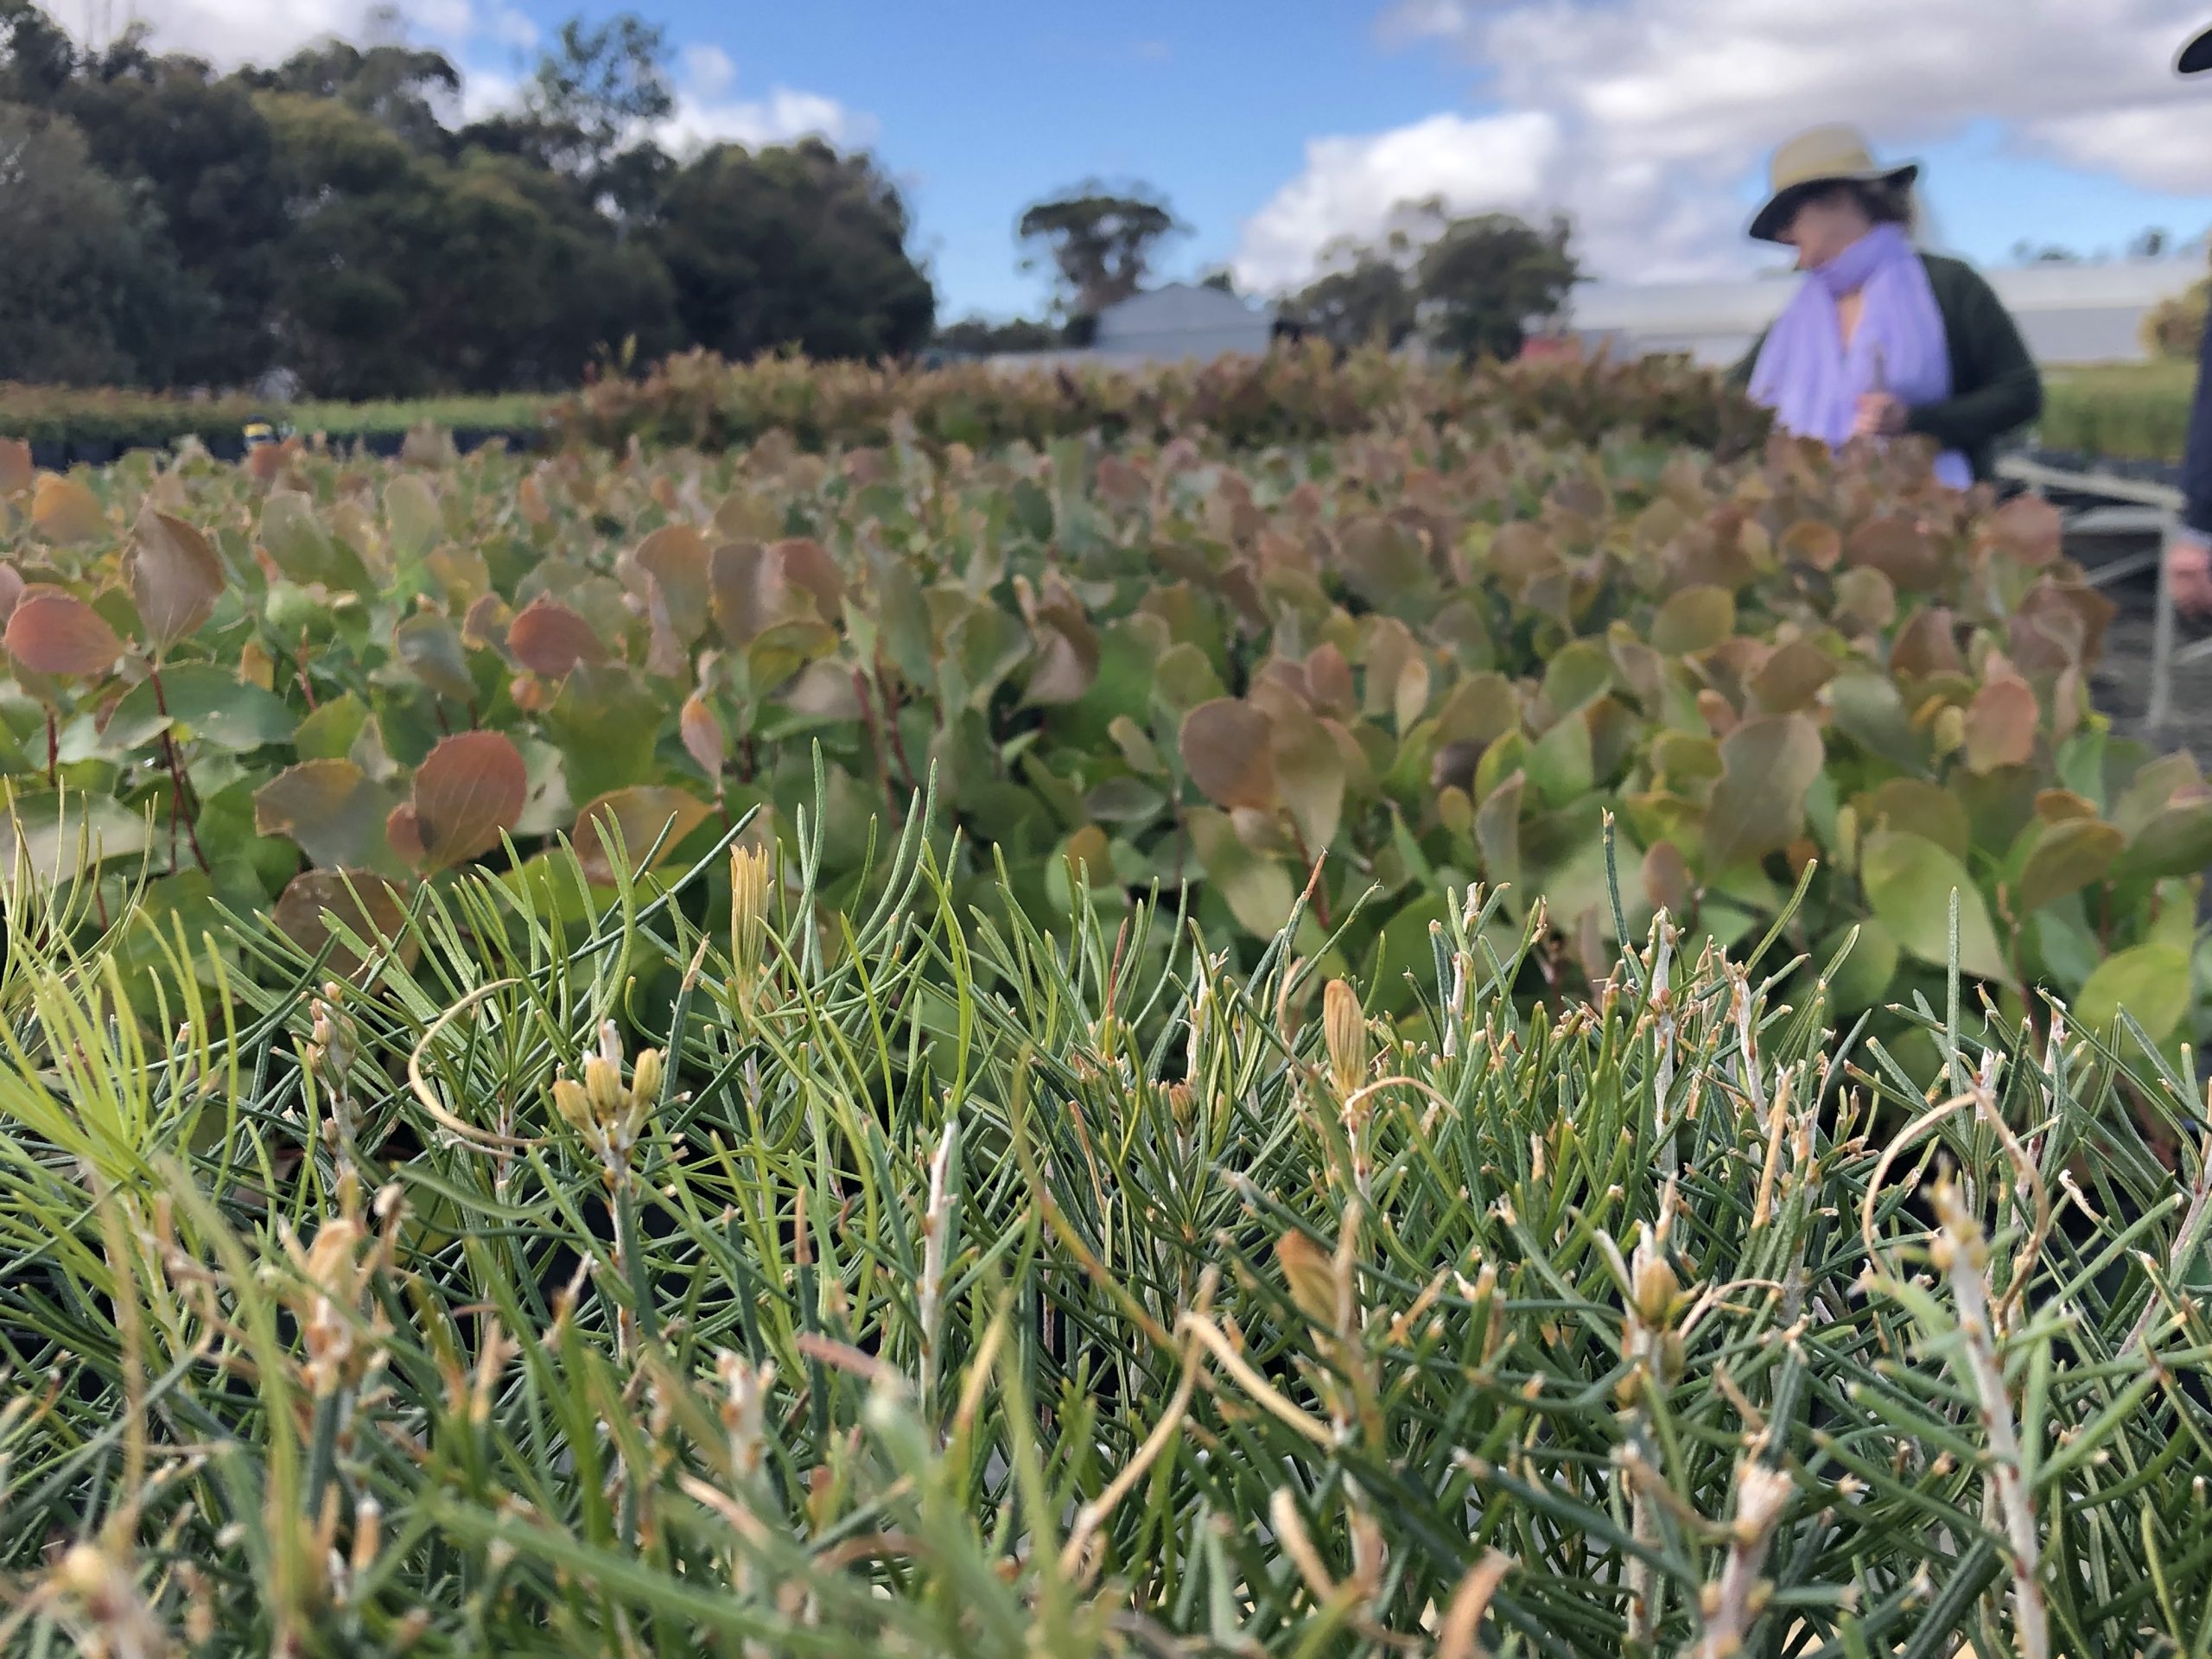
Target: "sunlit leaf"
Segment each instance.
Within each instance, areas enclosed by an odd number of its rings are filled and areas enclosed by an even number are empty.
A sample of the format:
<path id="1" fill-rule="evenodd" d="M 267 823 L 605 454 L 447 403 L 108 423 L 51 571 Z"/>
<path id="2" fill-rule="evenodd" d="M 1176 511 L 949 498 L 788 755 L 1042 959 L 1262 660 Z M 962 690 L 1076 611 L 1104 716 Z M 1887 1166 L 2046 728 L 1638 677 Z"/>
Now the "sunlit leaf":
<path id="1" fill-rule="evenodd" d="M 392 849 L 410 862 L 427 870 L 442 869 L 489 850 L 518 819 L 525 804 L 527 781 L 524 760 L 511 740 L 499 733 L 470 732 L 445 739 L 434 747 L 414 773 L 411 798 L 394 810 L 386 825 Z"/>
<path id="2" fill-rule="evenodd" d="M 162 651 L 194 632 L 206 623 L 226 588 L 224 568 L 203 535 L 194 526 L 149 509 L 138 520 L 124 563 L 125 583 L 150 645 Z"/>
<path id="3" fill-rule="evenodd" d="M 666 786 L 634 786 L 604 795 L 589 803 L 579 814 L 571 839 L 588 880 L 602 886 L 616 880 L 613 860 L 617 844 L 634 874 L 664 862 L 680 842 L 711 815 L 712 809 L 680 789 Z M 658 843 L 658 855 L 646 861 Z"/>
<path id="4" fill-rule="evenodd" d="M 1873 912 L 1902 947 L 1923 961 L 1942 967 L 1949 961 L 1948 931 L 1952 894 L 1958 893 L 1960 909 L 1959 963 L 1963 972 L 1986 979 L 2009 981 L 2010 969 L 1997 940 L 1985 902 L 1961 861 L 1936 843 L 1905 831 L 1877 830 L 1866 836 L 1861 848 L 1860 875 Z"/>

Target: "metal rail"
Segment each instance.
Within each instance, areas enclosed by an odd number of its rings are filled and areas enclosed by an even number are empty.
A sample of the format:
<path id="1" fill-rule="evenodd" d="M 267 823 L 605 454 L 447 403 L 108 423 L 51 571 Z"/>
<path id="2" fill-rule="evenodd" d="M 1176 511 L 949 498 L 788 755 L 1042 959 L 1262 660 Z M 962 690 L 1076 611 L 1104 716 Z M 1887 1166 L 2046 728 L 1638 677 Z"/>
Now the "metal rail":
<path id="1" fill-rule="evenodd" d="M 2158 573 L 2152 672 L 2144 725 L 2152 732 L 2163 728 L 2171 721 L 2171 678 L 2174 669 L 2212 656 L 2212 637 L 2178 645 L 2177 613 L 2163 555 L 2176 527 L 2183 503 L 2181 493 L 2171 487 L 2101 472 L 2073 472 L 2017 457 L 1999 462 L 1999 474 L 2024 485 L 2039 497 L 2057 493 L 2125 505 L 2079 508 L 2062 519 L 2066 531 L 2075 536 L 2156 534 L 2159 545 L 2152 551 L 2129 555 L 2100 564 L 2088 577 L 2092 585 L 2101 586 L 2155 567 Z"/>

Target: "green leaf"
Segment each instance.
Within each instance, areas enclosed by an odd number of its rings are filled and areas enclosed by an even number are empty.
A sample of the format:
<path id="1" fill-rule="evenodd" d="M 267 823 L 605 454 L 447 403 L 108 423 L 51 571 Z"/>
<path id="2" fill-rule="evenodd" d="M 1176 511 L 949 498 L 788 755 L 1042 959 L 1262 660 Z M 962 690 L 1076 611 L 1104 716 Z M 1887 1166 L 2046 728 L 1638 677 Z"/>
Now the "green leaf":
<path id="1" fill-rule="evenodd" d="M 1595 784 L 1592 753 L 1588 727 L 1580 713 L 1565 715 L 1529 747 L 1525 763 L 1526 774 L 1547 806 L 1563 807 L 1588 796 Z"/>
<path id="2" fill-rule="evenodd" d="M 1877 830 L 1866 836 L 1861 849 L 1861 880 L 1875 916 L 1909 953 L 1940 967 L 1949 962 L 1948 923 L 1951 896 L 1955 889 L 1960 901 L 1959 963 L 1962 972 L 1985 979 L 2008 982 L 2011 976 L 1983 899 L 1961 861 L 1939 845 L 1922 836 L 1899 830 Z"/>
<path id="3" fill-rule="evenodd" d="M 2091 973 L 2073 1001 L 2075 1025 L 2086 1030 L 2108 1032 L 2121 1010 L 2133 1016 L 2153 1043 L 2162 1045 L 2173 1034 L 2190 1009 L 2192 995 L 2190 954 L 2184 946 L 2162 943 L 2139 945 L 2108 957 Z"/>
<path id="4" fill-rule="evenodd" d="M 1760 715 L 1739 724 L 1719 741 L 1722 772 L 1707 813 L 1704 849 L 1708 867 L 1718 870 L 1789 846 L 1803 830 L 1807 795 L 1821 771 L 1824 751 L 1818 728 L 1804 715 Z"/>
<path id="5" fill-rule="evenodd" d="M 1283 803 L 1298 825 L 1307 853 L 1317 858 L 1335 840 L 1342 815 L 1347 780 L 1344 754 L 1327 725 L 1300 709 L 1287 709 L 1275 719 L 1273 737 L 1276 786 Z"/>
<path id="6" fill-rule="evenodd" d="M 1435 573 L 1416 532 L 1377 514 L 1368 513 L 1348 521 L 1338 532 L 1338 556 L 1346 587 L 1375 610 L 1409 619 L 1421 616 L 1433 603 Z"/>
<path id="7" fill-rule="evenodd" d="M 1135 777 L 1122 776 L 1105 779 L 1088 791 L 1084 799 L 1084 810 L 1095 818 L 1108 823 L 1144 823 L 1155 818 L 1166 805 L 1166 797 L 1157 786 Z"/>
<path id="8" fill-rule="evenodd" d="M 439 696 L 466 702 L 475 696 L 476 689 L 461 638 L 448 618 L 435 612 L 419 612 L 399 621 L 393 632 L 396 653 L 421 682 Z"/>
<path id="9" fill-rule="evenodd" d="M 365 595 L 377 589 L 357 553 L 344 539 L 331 536 L 318 519 L 314 502 L 302 492 L 281 489 L 271 492 L 264 502 L 260 522 L 260 541 L 271 559 L 284 575 L 302 584 L 318 583 L 334 592 Z"/>
<path id="10" fill-rule="evenodd" d="M 213 748 L 238 753 L 291 740 L 296 729 L 296 715 L 281 698 L 216 664 L 190 663 L 173 665 L 136 686 L 119 701 L 101 734 L 102 748 L 111 754 L 129 754 L 150 742 L 165 729 L 174 729 L 180 741 L 193 738 Z"/>
<path id="11" fill-rule="evenodd" d="M 1972 833 L 1967 808 L 1956 795 L 1924 779 L 1904 777 L 1887 779 L 1857 803 L 1862 830 L 1902 830 L 1932 841 L 1955 856 L 1964 859 L 1972 842 Z"/>
<path id="12" fill-rule="evenodd" d="M 1910 771 L 1918 772 L 1927 760 L 1927 741 L 1913 729 L 1898 689 L 1886 675 L 1856 670 L 1840 674 L 1830 684 L 1828 694 L 1832 727 L 1873 754 Z"/>
<path id="13" fill-rule="evenodd" d="M 656 769 L 654 748 L 662 721 L 672 711 L 632 669 L 622 664 L 577 667 L 563 682 L 559 695 L 543 717 L 546 730 L 563 753 L 569 795 L 572 800 L 587 801 L 630 785 L 652 781 Z"/>
<path id="14" fill-rule="evenodd" d="M 0 814 L 0 874 L 14 870 L 19 852 L 25 857 L 30 879 L 41 885 L 69 880 L 105 861 L 130 858 L 144 852 L 151 843 L 148 819 L 111 797 L 69 791 L 36 792 L 16 797 Z"/>
<path id="15" fill-rule="evenodd" d="M 2190 875 L 2212 867 L 2212 800 L 2202 799 L 2159 810 L 2145 823 L 2129 842 L 2122 864 L 2122 873 L 2129 876 L 2158 878 Z"/>
<path id="16" fill-rule="evenodd" d="M 1685 588 L 1669 597 L 1653 617 L 1650 645 L 1666 656 L 1692 654 L 1711 649 L 1732 636 L 1735 627 L 1735 602 L 1732 593 L 1718 586 L 1700 585 Z"/>
<path id="17" fill-rule="evenodd" d="M 1812 950 L 1808 966 L 1815 972 L 1824 971 L 1849 940 L 1850 950 L 1828 980 L 1830 1009 L 1838 1016 L 1853 1016 L 1882 1001 L 1894 976 L 1900 957 L 1899 944 L 1878 918 L 1869 917 L 1856 924 L 1856 938 L 1851 925 L 1838 927 Z"/>
<path id="18" fill-rule="evenodd" d="M 1217 887 L 1240 926 L 1258 936 L 1270 937 L 1284 926 L 1300 888 L 1287 868 L 1279 861 L 1254 853 L 1237 836 L 1227 814 L 1206 808 L 1193 808 L 1185 815 L 1192 848 L 1209 881 Z"/>
<path id="19" fill-rule="evenodd" d="M 355 694 L 348 692 L 324 702 L 301 721 L 292 737 L 296 752 L 302 760 L 345 758 L 349 755 L 369 720 L 369 709 Z"/>
<path id="20" fill-rule="evenodd" d="M 385 486 L 384 499 L 390 547 L 398 561 L 404 564 L 423 560 L 444 537 L 444 524 L 438 500 L 427 479 L 419 471 L 397 474 Z"/>
<path id="21" fill-rule="evenodd" d="M 1582 709 L 1611 688 L 1612 679 L 1611 662 L 1604 646 L 1592 639 L 1576 639 L 1560 647 L 1546 664 L 1541 692 L 1554 717 L 1560 719 Z"/>
<path id="22" fill-rule="evenodd" d="M 254 792 L 254 826 L 258 835 L 289 837 L 318 866 L 327 868 L 365 868 L 384 863 L 385 821 L 397 802 L 396 792 L 372 782 L 353 761 L 342 758 L 306 760 L 288 769 Z"/>
<path id="23" fill-rule="evenodd" d="M 2034 837 L 2012 895 L 2015 915 L 2024 918 L 2070 893 L 2102 879 L 2123 849 L 2123 838 L 2118 828 L 2093 818 L 2073 818 L 2033 827 L 2028 833 Z"/>

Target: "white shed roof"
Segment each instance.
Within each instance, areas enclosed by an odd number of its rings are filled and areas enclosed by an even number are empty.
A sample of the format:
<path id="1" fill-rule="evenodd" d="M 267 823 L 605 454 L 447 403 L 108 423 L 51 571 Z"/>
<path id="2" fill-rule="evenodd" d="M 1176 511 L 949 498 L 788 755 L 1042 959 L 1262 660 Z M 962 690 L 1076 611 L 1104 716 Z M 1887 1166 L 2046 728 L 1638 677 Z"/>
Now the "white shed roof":
<path id="1" fill-rule="evenodd" d="M 2141 356 L 2140 320 L 2153 305 L 2183 292 L 2207 274 L 2201 259 L 2185 258 L 2004 266 L 1985 273 L 2039 359 L 2051 365 L 2122 360 Z M 1649 284 L 1593 282 L 1578 285 L 1569 298 L 1567 325 L 1580 334 L 1611 340 L 1617 351 L 1688 352 L 1705 361 L 1732 361 L 1770 324 L 1796 289 L 1794 273 L 1778 270 L 1731 282 Z"/>

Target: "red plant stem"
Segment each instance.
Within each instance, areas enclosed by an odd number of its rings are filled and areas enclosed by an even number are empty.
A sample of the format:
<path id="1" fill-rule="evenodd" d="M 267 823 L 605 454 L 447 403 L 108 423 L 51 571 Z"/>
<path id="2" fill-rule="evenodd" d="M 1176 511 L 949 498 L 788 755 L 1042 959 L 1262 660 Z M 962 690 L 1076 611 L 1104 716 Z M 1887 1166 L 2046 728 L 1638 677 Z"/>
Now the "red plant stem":
<path id="1" fill-rule="evenodd" d="M 1321 880 L 1321 866 L 1308 847 L 1301 829 L 1294 818 L 1291 822 L 1292 833 L 1303 866 L 1310 871 L 1306 892 L 1313 902 L 1316 919 L 1325 931 L 1332 925 L 1325 889 Z"/>
<path id="2" fill-rule="evenodd" d="M 172 868 L 175 867 L 175 828 L 181 816 L 183 820 L 186 834 L 199 868 L 204 873 L 213 874 L 196 833 L 196 806 L 188 811 L 187 800 L 188 787 L 171 731 L 165 726 L 162 734 L 163 757 L 173 784 L 171 810 Z M 168 716 L 164 690 L 157 667 L 149 673 L 158 711 L 165 719 Z"/>
<path id="3" fill-rule="evenodd" d="M 892 748 L 910 792 L 920 787 L 919 777 L 906 753 L 897 720 L 898 702 L 892 688 L 884 677 L 880 655 L 874 673 L 879 692 L 882 700 Z"/>
<path id="4" fill-rule="evenodd" d="M 890 821 L 894 824 L 899 820 L 899 806 L 890 766 L 890 756 L 885 735 L 868 692 L 867 677 L 861 669 L 856 667 L 852 670 L 852 680 L 864 723 L 869 732 L 877 759 L 880 775 L 890 814 Z"/>
<path id="5" fill-rule="evenodd" d="M 301 635 L 299 646 L 296 653 L 296 662 L 297 668 L 297 679 L 310 713 L 314 712 L 317 707 L 307 672 L 308 650 L 309 641 L 307 631 L 303 627 Z"/>

